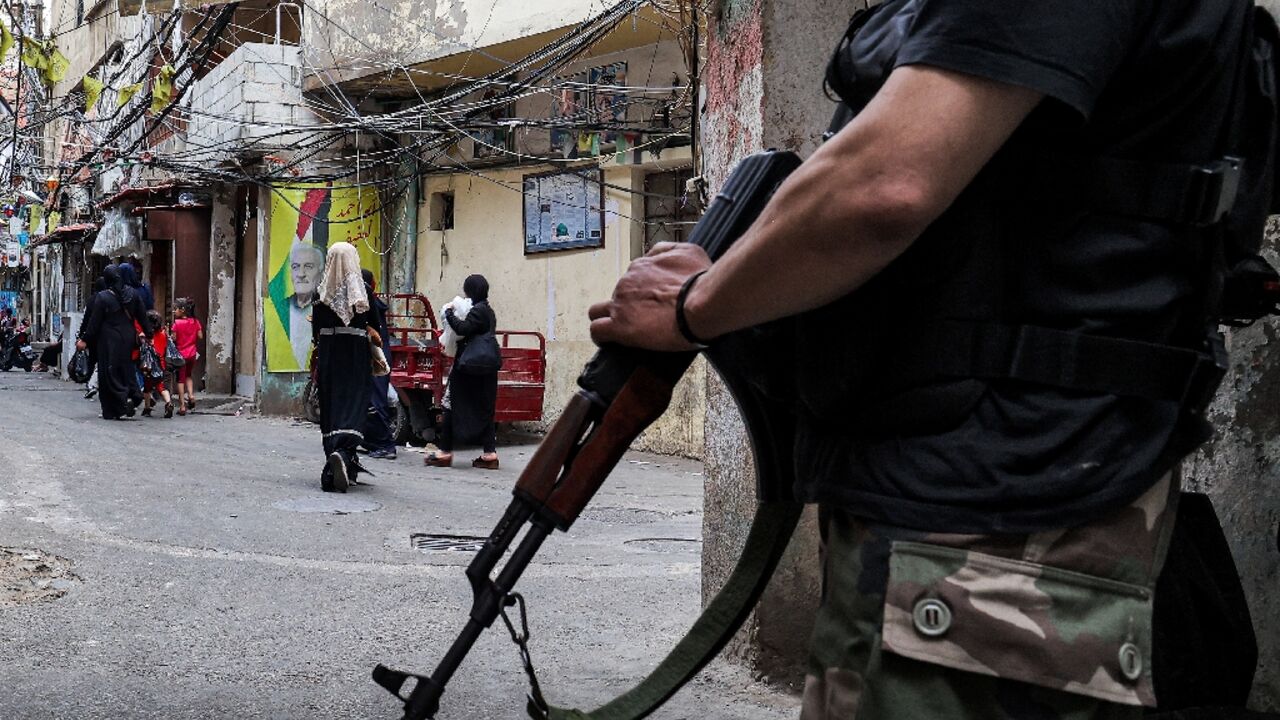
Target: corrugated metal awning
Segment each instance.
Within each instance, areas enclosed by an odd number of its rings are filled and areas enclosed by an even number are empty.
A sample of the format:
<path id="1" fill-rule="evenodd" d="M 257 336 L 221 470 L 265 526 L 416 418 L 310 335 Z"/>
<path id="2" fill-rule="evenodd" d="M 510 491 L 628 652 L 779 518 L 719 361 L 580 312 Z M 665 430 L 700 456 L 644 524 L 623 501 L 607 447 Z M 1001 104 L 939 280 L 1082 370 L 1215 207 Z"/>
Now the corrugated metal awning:
<path id="1" fill-rule="evenodd" d="M 81 223 L 56 227 L 52 232 L 35 239 L 30 243 L 30 247 L 35 247 L 74 240 L 82 238 L 97 231 L 98 227 L 95 223 Z"/>
<path id="2" fill-rule="evenodd" d="M 148 201 L 155 195 L 170 196 L 178 186 L 172 183 L 153 186 L 142 186 L 126 188 L 97 204 L 98 209 L 106 209 L 126 201 L 132 201 L 137 202 Z"/>

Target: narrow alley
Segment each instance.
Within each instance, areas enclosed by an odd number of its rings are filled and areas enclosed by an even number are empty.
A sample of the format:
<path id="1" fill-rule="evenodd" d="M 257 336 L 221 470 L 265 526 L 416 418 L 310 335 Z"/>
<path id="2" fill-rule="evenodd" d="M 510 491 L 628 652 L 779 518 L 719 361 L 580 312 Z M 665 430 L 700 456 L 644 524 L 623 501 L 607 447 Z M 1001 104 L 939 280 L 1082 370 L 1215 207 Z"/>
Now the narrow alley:
<path id="1" fill-rule="evenodd" d="M 444 548 L 452 536 L 484 536 L 496 522 L 531 445 L 503 446 L 510 463 L 498 471 L 424 469 L 420 453 L 402 452 L 395 462 L 368 461 L 377 476 L 345 495 L 323 494 L 316 480 L 321 457 L 317 426 L 287 419 L 195 413 L 184 418 L 105 422 L 96 417 L 97 403 L 82 400 L 80 386 L 31 373 L 0 374 L 0 401 L 6 423 L 27 430 L 0 446 L 0 644 L 0 718 L 393 718 L 400 705 L 368 677 L 375 663 L 428 673 L 464 621 L 471 596 L 463 571 L 472 554 L 469 549 L 422 551 L 410 542 L 417 534 L 447 536 L 424 544 Z M 699 601 L 702 486 L 699 463 L 632 453 L 578 525 L 548 542 L 520 588 L 529 600 L 533 657 L 552 702 L 587 705 L 622 691 L 659 660 L 693 619 Z M 442 718 L 521 718 L 527 687 L 516 648 L 500 625 L 487 634 L 445 694 Z M 746 670 L 720 661 L 660 714 L 667 718 L 794 718 L 797 701 L 753 681 Z"/>

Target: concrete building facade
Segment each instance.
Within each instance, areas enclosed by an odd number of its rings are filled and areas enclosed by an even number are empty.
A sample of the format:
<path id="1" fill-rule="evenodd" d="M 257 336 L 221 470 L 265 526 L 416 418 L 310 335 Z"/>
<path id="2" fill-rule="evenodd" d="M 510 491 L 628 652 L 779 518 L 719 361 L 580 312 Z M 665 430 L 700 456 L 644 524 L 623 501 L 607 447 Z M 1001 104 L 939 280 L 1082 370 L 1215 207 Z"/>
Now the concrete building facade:
<path id="1" fill-rule="evenodd" d="M 555 420 L 576 387 L 576 377 L 595 349 L 588 336 L 587 307 L 607 297 L 627 265 L 656 241 L 674 238 L 696 219 L 696 208 L 685 201 L 687 180 L 692 178 L 693 155 L 687 133 L 677 127 L 688 122 L 687 100 L 688 66 L 680 38 L 649 8 L 624 21 L 575 60 L 557 71 L 557 79 L 593 83 L 603 68 L 621 75 L 616 91 L 631 93 L 618 122 L 639 126 L 655 119 L 660 127 L 611 140 L 597 132 L 596 147 L 567 152 L 563 137 L 544 123 L 556 121 L 562 97 L 533 90 L 490 112 L 494 130 L 465 131 L 450 146 L 422 151 L 414 199 L 389 206 L 385 216 L 389 288 L 425 294 L 436 308 L 461 293 L 462 280 L 470 273 L 483 273 L 491 282 L 491 300 L 503 329 L 540 332 L 546 339 L 548 371 L 543 420 L 531 429 L 541 430 Z M 599 11 L 585 2 L 559 2 L 503 6 L 490 17 L 475 3 L 406 3 L 393 8 L 332 0 L 318 4 L 316 14 L 325 20 L 308 24 L 304 49 L 308 74 L 303 86 L 316 92 L 332 84 L 349 93 L 372 92 L 370 103 L 391 113 L 465 77 L 478 77 L 516 61 L 572 31 L 574 25 Z M 558 171 L 592 172 L 601 171 L 602 247 L 526 253 L 524 185 L 528 179 Z M 669 413 L 636 444 L 642 449 L 699 457 L 703 446 L 704 381 L 700 371 L 685 380 Z M 457 100 L 458 109 L 482 103 L 505 84 L 496 82 Z M 380 30 L 394 25 L 414 28 L 413 39 Z M 637 86 L 653 89 L 642 97 L 634 97 Z"/>
<path id="2" fill-rule="evenodd" d="M 696 220 L 697 206 L 685 189 L 694 174 L 689 134 L 689 40 L 652 6 L 619 15 L 565 62 L 537 52 L 576 33 L 601 9 L 579 0 L 491 7 L 469 2 L 412 2 L 393 6 L 336 0 L 299 3 L 253 0 L 239 3 L 204 64 L 176 70 L 174 107 L 166 118 L 148 111 L 127 127 L 114 127 L 140 100 L 118 103 L 129 82 L 140 81 L 143 95 L 182 48 L 203 42 L 225 4 L 190 5 L 176 22 L 158 7 L 123 1 L 117 13 L 67 0 L 54 0 L 51 25 L 70 63 L 54 97 L 83 98 L 87 77 L 106 84 L 97 106 L 48 125 L 45 149 L 75 175 L 64 179 L 60 222 L 95 222 L 110 208 L 132 235 L 100 241 L 87 275 L 112 258 L 138 256 L 166 312 L 176 298 L 193 292 L 208 342 L 197 376 L 208 391 L 249 396 L 264 413 L 301 415 L 306 360 L 279 361 L 292 339 L 279 292 L 294 285 L 280 263 L 306 233 L 299 197 L 312 177 L 335 177 L 333 188 L 374 186 L 378 224 L 362 242 L 385 290 L 423 293 L 438 307 L 459 293 L 464 275 L 478 271 L 490 277 L 502 329 L 540 332 L 547 340 L 548 373 L 544 420 L 528 429 L 541 430 L 558 416 L 593 348 L 587 333 L 586 308 L 607 295 L 627 264 L 657 241 L 677 238 Z M 598 173 L 600 227 L 595 247 L 525 253 L 524 183 L 555 171 Z M 644 448 L 698 457 L 703 445 L 704 380 L 699 374 L 682 385 L 673 411 L 638 443 Z M 404 129 L 405 112 L 418 112 L 420 131 L 451 137 L 445 145 Z M 525 81 L 531 87 L 498 106 L 490 98 Z M 530 56 L 538 58 L 495 81 L 483 80 Z M 427 100 L 452 92 L 453 102 L 439 106 Z M 441 223 L 441 203 L 448 201 L 449 223 Z M 537 74 L 555 61 L 555 78 Z"/>
<path id="3" fill-rule="evenodd" d="M 207 177 L 220 169 L 254 167 L 271 153 L 306 138 L 305 129 L 316 121 L 301 98 L 300 6 L 266 0 L 240 3 L 200 63 L 193 61 L 173 78 L 175 101 L 165 118 L 152 109 L 130 124 L 117 120 L 137 103 L 119 101 L 131 81 L 140 81 L 143 95 L 161 69 L 189 39 L 196 47 L 209 31 L 208 17 L 193 11 L 174 19 L 122 4 L 118 13 L 100 3 L 86 9 L 83 3 L 58 0 L 51 6 L 52 28 L 59 47 L 66 47 L 69 65 L 64 79 L 53 88 L 54 97 L 82 103 L 87 76 L 105 84 L 97 106 L 46 125 L 46 152 L 64 167 L 73 167 L 53 213 L 62 221 L 123 217 L 126 234 L 88 238 L 83 289 L 104 263 L 126 257 L 139 258 L 157 299 L 157 308 L 168 318 L 177 297 L 191 297 L 206 328 L 206 346 L 195 373 L 198 386 L 211 393 L 256 395 L 260 383 L 260 302 L 245 302 L 246 289 L 260 297 L 256 259 L 260 242 L 256 212 L 259 196 L 270 192 L 228 172 L 225 182 Z M 213 171 L 202 175 L 154 162 L 159 157 L 180 157 L 188 168 Z M 87 296 L 65 297 L 62 312 L 78 312 Z M 240 327 L 256 328 L 258 332 L 238 333 Z M 272 141 L 284 132 L 288 141 Z"/>

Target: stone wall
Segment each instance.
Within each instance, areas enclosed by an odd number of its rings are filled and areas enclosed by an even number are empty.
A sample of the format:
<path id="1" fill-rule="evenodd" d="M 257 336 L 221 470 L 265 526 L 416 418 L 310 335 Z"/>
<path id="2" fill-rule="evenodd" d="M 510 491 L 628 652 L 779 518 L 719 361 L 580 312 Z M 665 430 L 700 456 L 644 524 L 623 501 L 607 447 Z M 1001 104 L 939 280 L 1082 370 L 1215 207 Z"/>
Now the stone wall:
<path id="1" fill-rule="evenodd" d="M 1207 493 L 1212 499 L 1227 536 L 1244 586 L 1259 643 L 1259 664 L 1251 703 L 1259 710 L 1280 711 L 1280 595 L 1276 591 L 1280 576 L 1280 371 L 1280 357 L 1274 345 L 1280 334 L 1280 320 L 1273 318 L 1228 334 L 1231 367 L 1209 414 L 1215 425 L 1215 438 L 1183 464 L 1184 489 Z M 1280 263 L 1280 218 L 1273 218 L 1268 230 L 1268 256 L 1273 263 Z"/>
<path id="2" fill-rule="evenodd" d="M 829 53 L 857 3 L 846 0 L 839 2 L 760 0 L 722 0 L 708 18 L 706 54 L 702 72 L 704 110 L 700 139 L 704 160 L 704 172 L 713 195 L 740 159 L 762 148 L 788 149 L 807 155 L 816 148 L 834 107 L 822 92 L 822 74 Z M 750 445 L 731 397 L 713 372 L 707 380 L 706 483 L 704 506 L 703 598 L 708 602 L 727 577 L 739 554 L 755 510 L 753 468 L 741 459 L 750 456 Z M 820 590 L 816 513 L 806 514 L 780 567 L 753 615 L 729 650 L 769 678 L 798 686 L 804 666 L 803 661 Z"/>

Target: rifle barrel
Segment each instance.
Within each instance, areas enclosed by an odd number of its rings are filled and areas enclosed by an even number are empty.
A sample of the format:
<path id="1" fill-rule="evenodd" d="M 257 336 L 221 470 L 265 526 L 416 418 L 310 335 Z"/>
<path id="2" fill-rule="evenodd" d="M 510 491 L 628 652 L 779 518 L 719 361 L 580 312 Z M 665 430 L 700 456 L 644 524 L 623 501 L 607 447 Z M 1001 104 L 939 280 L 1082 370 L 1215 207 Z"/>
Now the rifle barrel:
<path id="1" fill-rule="evenodd" d="M 535 519 L 495 581 L 482 585 L 473 582 L 474 600 L 470 618 L 429 679 L 419 680 L 405 705 L 406 710 L 402 720 L 428 720 L 435 717 L 445 687 L 481 635 L 499 616 L 508 595 L 532 561 L 540 547 L 552 530 L 552 525 Z"/>

